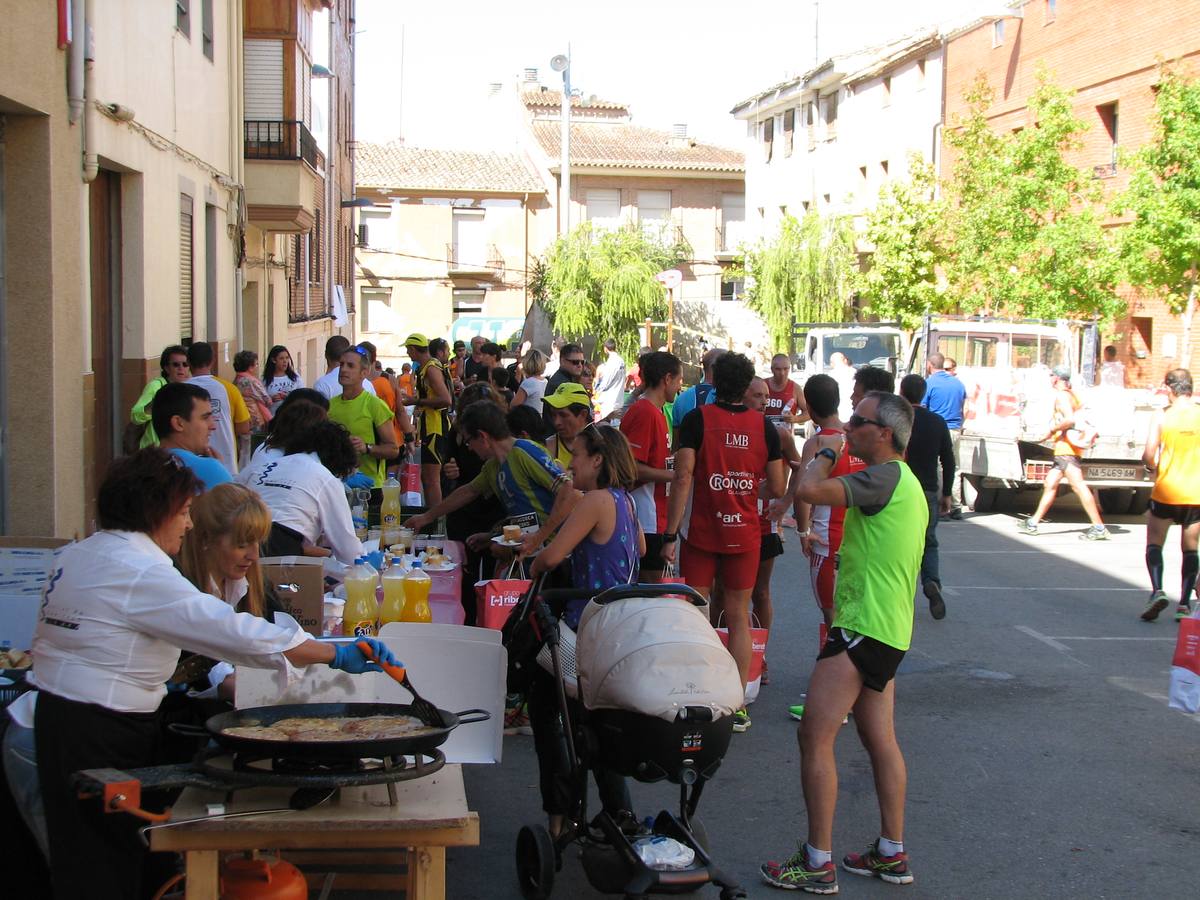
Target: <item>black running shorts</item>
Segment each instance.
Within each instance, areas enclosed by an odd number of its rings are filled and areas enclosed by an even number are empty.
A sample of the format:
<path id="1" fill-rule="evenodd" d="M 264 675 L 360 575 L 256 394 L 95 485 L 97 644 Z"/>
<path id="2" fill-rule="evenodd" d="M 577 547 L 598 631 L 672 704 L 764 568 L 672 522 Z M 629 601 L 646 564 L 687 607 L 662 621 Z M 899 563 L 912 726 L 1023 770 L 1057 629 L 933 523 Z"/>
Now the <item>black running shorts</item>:
<path id="1" fill-rule="evenodd" d="M 445 435 L 435 434 L 424 435 L 421 441 L 422 452 L 421 461 L 422 465 L 443 465 L 449 457 L 449 446 L 448 439 Z"/>
<path id="2" fill-rule="evenodd" d="M 780 535 L 776 533 L 769 533 L 761 536 L 760 557 L 760 563 L 770 560 L 782 555 L 784 552 Z"/>
<path id="3" fill-rule="evenodd" d="M 1200 506 L 1194 505 L 1178 505 L 1164 503 L 1151 499 L 1149 505 L 1149 513 L 1157 518 L 1168 520 L 1183 527 L 1188 527 L 1200 521 Z"/>
<path id="4" fill-rule="evenodd" d="M 1065 473 L 1070 466 L 1074 466 L 1081 469 L 1081 459 L 1076 455 L 1056 455 L 1054 458 L 1054 467 Z"/>
<path id="5" fill-rule="evenodd" d="M 817 659 L 829 658 L 843 652 L 848 653 L 850 659 L 862 676 L 865 686 L 881 693 L 894 677 L 905 652 L 872 638 L 841 628 L 833 628 L 829 632 L 826 642 Z"/>

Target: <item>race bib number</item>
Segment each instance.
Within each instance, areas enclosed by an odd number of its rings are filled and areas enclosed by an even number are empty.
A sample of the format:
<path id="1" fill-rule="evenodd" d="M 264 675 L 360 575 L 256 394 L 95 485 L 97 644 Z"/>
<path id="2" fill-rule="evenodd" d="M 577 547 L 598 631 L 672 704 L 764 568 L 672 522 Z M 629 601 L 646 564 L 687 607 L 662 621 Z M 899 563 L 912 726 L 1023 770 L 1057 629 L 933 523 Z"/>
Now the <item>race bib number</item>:
<path id="1" fill-rule="evenodd" d="M 533 533 L 538 530 L 539 526 L 537 515 L 533 512 L 509 517 L 506 524 L 518 526 L 525 534 Z"/>

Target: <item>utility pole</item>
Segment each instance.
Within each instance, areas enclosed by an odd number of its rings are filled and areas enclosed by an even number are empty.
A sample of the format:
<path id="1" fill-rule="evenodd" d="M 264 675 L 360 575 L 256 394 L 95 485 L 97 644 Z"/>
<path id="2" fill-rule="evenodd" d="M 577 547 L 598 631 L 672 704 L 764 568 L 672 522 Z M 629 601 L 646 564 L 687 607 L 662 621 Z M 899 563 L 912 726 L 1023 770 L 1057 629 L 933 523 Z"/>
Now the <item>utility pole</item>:
<path id="1" fill-rule="evenodd" d="M 552 70 L 562 72 L 563 81 L 561 115 L 560 158 L 560 182 L 559 211 L 560 234 L 569 234 L 570 226 L 570 104 L 571 99 L 570 66 L 570 45 L 568 44 L 567 53 L 554 56 L 551 61 Z"/>

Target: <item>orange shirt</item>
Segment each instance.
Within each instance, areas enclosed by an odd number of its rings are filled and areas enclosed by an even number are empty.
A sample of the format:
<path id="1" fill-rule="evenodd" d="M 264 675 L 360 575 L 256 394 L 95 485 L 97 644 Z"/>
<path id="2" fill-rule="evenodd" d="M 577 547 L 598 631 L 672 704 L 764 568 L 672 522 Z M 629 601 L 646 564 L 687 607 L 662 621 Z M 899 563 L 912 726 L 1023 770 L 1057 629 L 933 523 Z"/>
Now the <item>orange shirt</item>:
<path id="1" fill-rule="evenodd" d="M 1067 440 L 1064 433 L 1060 432 L 1054 444 L 1053 456 L 1081 456 L 1084 451 Z M 1082 403 L 1074 393 L 1069 389 L 1065 391 L 1069 402 L 1073 416 L 1082 407 Z M 1056 412 L 1055 417 L 1058 422 L 1063 420 L 1058 411 L 1056 398 Z"/>
<path id="2" fill-rule="evenodd" d="M 405 374 L 398 375 L 398 383 L 402 392 L 408 396 L 413 396 L 413 377 L 411 373 Z"/>
<path id="3" fill-rule="evenodd" d="M 396 410 L 396 395 L 387 376 L 383 375 L 372 380 L 372 383 L 375 388 L 377 396 L 386 402 L 389 408 L 394 414 Z"/>
<path id="4" fill-rule="evenodd" d="M 1152 499 L 1164 504 L 1195 506 L 1200 504 L 1200 406 L 1194 402 L 1178 401 L 1165 411 L 1160 433 L 1160 452 L 1155 483 L 1151 493 Z"/>

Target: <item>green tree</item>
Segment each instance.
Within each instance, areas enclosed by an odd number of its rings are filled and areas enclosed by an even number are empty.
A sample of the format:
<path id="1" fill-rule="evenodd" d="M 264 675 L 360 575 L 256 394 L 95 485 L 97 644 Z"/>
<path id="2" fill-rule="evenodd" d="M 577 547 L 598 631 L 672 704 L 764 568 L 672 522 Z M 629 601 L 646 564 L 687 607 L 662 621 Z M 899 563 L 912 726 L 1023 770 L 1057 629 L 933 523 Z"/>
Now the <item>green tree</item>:
<path id="1" fill-rule="evenodd" d="M 861 292 L 868 313 L 882 320 L 895 320 L 913 329 L 926 312 L 946 311 L 948 300 L 943 286 L 939 288 L 939 271 L 945 262 L 947 209 L 944 201 L 935 195 L 936 179 L 932 166 L 915 153 L 910 156 L 908 180 L 891 181 L 881 189 L 878 203 L 869 213 L 865 237 L 873 248 L 869 268 L 862 277 Z"/>
<path id="2" fill-rule="evenodd" d="M 747 280 L 746 302 L 766 323 L 773 350 L 785 350 L 789 345 L 793 321 L 843 321 L 849 317 L 851 299 L 857 280 L 857 262 L 852 225 L 846 217 L 823 217 L 811 210 L 801 221 L 790 215 L 784 217 L 778 234 L 772 241 L 762 242 L 745 254 L 744 269 Z"/>
<path id="3" fill-rule="evenodd" d="M 965 95 L 970 112 L 947 137 L 958 154 L 947 190 L 953 205 L 947 272 L 951 297 L 964 311 L 1015 314 L 1048 318 L 1097 315 L 1110 319 L 1123 309 L 1114 289 L 1119 267 L 1116 252 L 1102 227 L 1099 183 L 1068 161 L 1067 155 L 1080 149 L 1086 124 L 1073 113 L 1071 94 L 1053 85 L 1044 70 L 1038 73 L 1038 86 L 1029 101 L 1030 126 L 1002 136 L 994 131 L 985 117 L 994 97 L 982 74 Z"/>
<path id="4" fill-rule="evenodd" d="M 1159 83 L 1154 116 L 1155 132 L 1153 141 L 1139 150 L 1132 158 L 1132 176 L 1128 189 L 1114 201 L 1114 211 L 1119 215 L 1132 214 L 1132 221 L 1121 230 L 1121 256 L 1127 280 L 1133 285 L 1164 300 L 1172 311 L 1182 317 L 1183 335 L 1180 365 L 1188 368 L 1190 361 L 1191 328 L 1196 305 L 1197 281 L 1200 271 L 1200 82 L 1170 69 L 1164 69 Z"/>
<path id="5" fill-rule="evenodd" d="M 668 243 L 633 227 L 595 233 L 586 221 L 558 240 L 550 249 L 543 264 L 535 265 L 531 288 L 541 300 L 552 321 L 555 332 L 569 338 L 580 339 L 586 336 L 602 341 L 611 336 L 617 341 L 619 350 L 628 359 L 635 358 L 641 343 L 640 330 L 647 318 L 661 322 L 666 316 L 666 300 L 663 288 L 655 279 L 656 273 L 672 268 L 689 259 L 693 251 L 686 242 Z"/>

